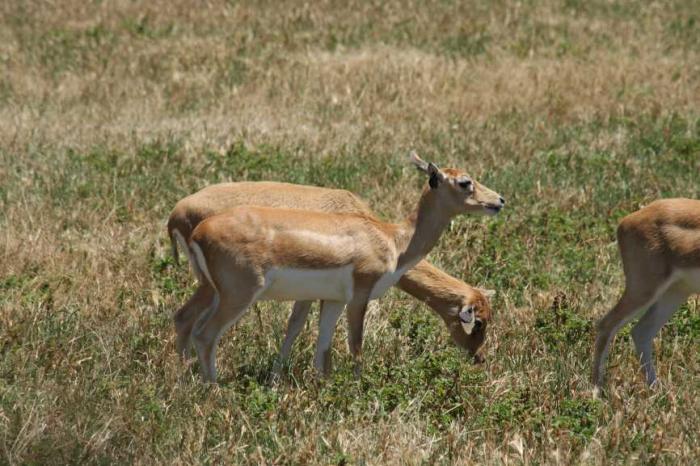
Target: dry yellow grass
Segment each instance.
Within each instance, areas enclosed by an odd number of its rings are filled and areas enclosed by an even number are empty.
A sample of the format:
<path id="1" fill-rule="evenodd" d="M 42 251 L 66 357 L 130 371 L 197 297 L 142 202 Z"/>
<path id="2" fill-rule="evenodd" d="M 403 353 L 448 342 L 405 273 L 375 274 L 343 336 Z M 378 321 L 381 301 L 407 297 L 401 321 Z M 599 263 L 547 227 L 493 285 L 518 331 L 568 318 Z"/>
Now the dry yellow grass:
<path id="1" fill-rule="evenodd" d="M 302 3 L 283 7 L 219 3 L 196 7 L 187 2 L 152 2 L 145 6 L 126 1 L 95 4 L 62 1 L 48 7 L 42 2 L 5 3 L 6 36 L 1 47 L 6 70 L 2 85 L 10 94 L 0 116 L 3 140 L 89 145 L 114 140 L 186 134 L 190 140 L 209 145 L 215 140 L 224 147 L 241 136 L 253 145 L 271 141 L 289 144 L 308 144 L 317 151 L 333 151 L 370 134 L 382 148 L 406 146 L 423 133 L 444 130 L 450 118 L 477 122 L 515 111 L 555 122 L 671 110 L 686 113 L 700 104 L 700 66 L 696 49 L 677 47 L 667 39 L 669 23 L 683 10 L 655 4 L 626 7 L 642 9 L 629 19 L 605 16 L 607 4 L 594 4 L 603 11 L 588 17 L 547 2 L 532 8 L 502 5 L 494 8 L 391 3 L 379 7 L 360 4 L 331 3 L 313 8 Z M 457 52 L 434 50 L 453 38 L 469 37 L 472 28 L 489 39 L 487 52 L 464 57 L 457 41 Z M 329 48 L 328 37 L 344 33 L 357 43 Z M 360 35 L 370 24 L 373 34 Z M 411 22 L 404 32 L 396 26 Z"/>
<path id="2" fill-rule="evenodd" d="M 590 323 L 614 303 L 622 284 L 613 231 L 618 218 L 653 198 L 674 196 L 699 197 L 700 18 L 694 1 L 391 2 L 106 2 L 9 0 L 0 4 L 0 457 L 2 463 L 363 463 L 367 464 L 697 462 L 700 371 L 698 300 L 692 300 L 671 323 L 657 346 L 661 391 L 645 390 L 625 332 L 611 353 L 610 397 L 600 404 L 589 399 Z M 350 188 L 388 219 L 403 216 L 415 200 L 418 179 L 402 162 L 409 146 L 444 166 L 462 166 L 508 198 L 507 210 L 497 220 L 458 220 L 432 255 L 432 260 L 471 283 L 498 289 L 485 367 L 474 368 L 453 348 L 440 323 L 420 305 L 394 291 L 369 312 L 365 378 L 353 381 L 340 327 L 335 342 L 339 366 L 332 380 L 318 384 L 311 373 L 314 326 L 300 337 L 287 380 L 274 387 L 267 378 L 287 315 L 285 306 L 262 304 L 224 338 L 221 351 L 222 386 L 208 389 L 175 358 L 170 313 L 193 291 L 190 272 L 171 263 L 163 223 L 177 199 L 207 184 L 230 179 L 273 179 Z"/>

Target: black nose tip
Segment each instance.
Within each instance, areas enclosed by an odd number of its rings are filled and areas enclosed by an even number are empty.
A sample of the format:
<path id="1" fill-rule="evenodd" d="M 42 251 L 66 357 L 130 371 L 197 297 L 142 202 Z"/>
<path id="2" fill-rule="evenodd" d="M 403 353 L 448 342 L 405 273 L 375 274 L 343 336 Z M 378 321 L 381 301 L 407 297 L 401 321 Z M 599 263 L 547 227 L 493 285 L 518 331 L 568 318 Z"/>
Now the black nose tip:
<path id="1" fill-rule="evenodd" d="M 501 205 L 505 205 L 505 200 L 504 198 L 499 196 L 499 199 L 501 203 Z"/>

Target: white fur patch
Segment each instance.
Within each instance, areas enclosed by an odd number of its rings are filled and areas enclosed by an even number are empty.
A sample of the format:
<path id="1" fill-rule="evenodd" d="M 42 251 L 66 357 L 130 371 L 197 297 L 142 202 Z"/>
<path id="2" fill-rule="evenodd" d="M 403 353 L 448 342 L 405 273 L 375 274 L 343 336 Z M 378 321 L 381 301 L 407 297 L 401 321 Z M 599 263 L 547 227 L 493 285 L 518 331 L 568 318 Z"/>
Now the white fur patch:
<path id="1" fill-rule="evenodd" d="M 467 311 L 470 306 L 464 306 L 461 310 L 457 308 L 458 313 L 458 317 L 461 325 L 463 329 L 467 335 L 471 335 L 474 330 L 476 321 L 472 306 L 472 312 L 470 313 Z"/>
<path id="2" fill-rule="evenodd" d="M 476 322 L 473 322 L 469 323 L 461 323 L 463 329 L 467 335 L 471 335 L 474 329 L 475 323 Z"/>
<path id="3" fill-rule="evenodd" d="M 265 273 L 265 288 L 259 299 L 264 300 L 324 300 L 344 302 L 348 302 L 352 299 L 354 282 L 352 274 L 354 268 L 350 265 L 344 267 L 329 269 L 274 268 Z"/>
<path id="4" fill-rule="evenodd" d="M 196 265 L 196 260 L 193 256 L 192 252 L 187 243 L 187 242 L 181 232 L 176 228 L 172 229 L 173 235 L 181 250 L 186 254 L 191 267 L 195 275 L 200 279 Z"/>
<path id="5" fill-rule="evenodd" d="M 181 249 L 185 251 L 187 251 L 188 250 L 187 243 L 184 237 L 180 231 L 176 228 L 175 227 L 172 231 L 174 237 L 175 237 L 176 241 Z"/>
<path id="6" fill-rule="evenodd" d="M 192 257 L 189 257 L 196 274 L 199 276 L 198 270 L 201 271 L 212 286 L 216 289 L 215 285 L 207 267 L 205 259 L 203 253 L 201 249 L 197 243 L 194 241 L 190 243 L 191 251 L 194 256 L 194 261 Z M 190 250 L 188 247 L 188 256 L 190 256 L 189 252 Z M 200 279 L 203 277 L 199 277 Z"/>

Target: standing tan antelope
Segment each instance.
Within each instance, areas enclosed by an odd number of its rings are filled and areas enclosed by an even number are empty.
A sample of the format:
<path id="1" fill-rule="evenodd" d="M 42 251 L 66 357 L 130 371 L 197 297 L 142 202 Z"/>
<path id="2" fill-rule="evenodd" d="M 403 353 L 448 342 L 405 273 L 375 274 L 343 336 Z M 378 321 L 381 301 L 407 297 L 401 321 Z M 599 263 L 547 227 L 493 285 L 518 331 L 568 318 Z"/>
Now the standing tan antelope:
<path id="1" fill-rule="evenodd" d="M 289 209 L 249 206 L 234 208 L 227 212 L 207 218 L 194 229 L 189 244 L 193 257 L 192 263 L 201 282 L 206 281 L 216 291 L 212 307 L 195 324 L 192 335 L 205 380 L 216 382 L 215 350 L 222 333 L 237 321 L 253 303 L 259 300 L 323 300 L 314 366 L 325 375 L 330 371 L 330 345 L 337 320 L 347 304 L 351 351 L 358 362 L 364 315 L 368 301 L 380 297 L 431 250 L 452 217 L 466 212 L 497 213 L 505 203 L 499 195 L 476 183 L 465 173 L 454 169 L 439 170 L 434 164 L 424 162 L 414 153 L 411 161 L 429 176 L 429 186 L 424 189 L 415 212 L 400 224 L 384 223 L 369 215 L 328 213 Z"/>
<path id="2" fill-rule="evenodd" d="M 622 219 L 617 230 L 617 237 L 626 281 L 624 293 L 615 307 L 598 322 L 592 378 L 597 393 L 604 383 L 605 362 L 611 341 L 620 328 L 637 315 L 641 314 L 641 318 L 631 331 L 637 354 L 649 386 L 657 380 L 653 359 L 652 340 L 661 328 L 671 317 L 678 308 L 692 294 L 700 292 L 700 201 L 687 199 L 668 199 L 656 201 Z"/>
<path id="3" fill-rule="evenodd" d="M 292 208 L 341 213 L 356 213 L 374 216 L 369 207 L 350 191 L 276 182 L 237 182 L 211 185 L 179 201 L 170 215 L 168 223 L 168 234 L 171 240 L 174 258 L 178 262 L 177 243 L 185 250 L 194 228 L 204 219 L 236 206 L 249 205 Z M 487 325 L 491 318 L 491 308 L 488 298 L 492 292 L 475 288 L 447 274 L 424 260 L 404 274 L 397 284 L 399 288 L 430 306 L 443 320 L 456 344 L 467 351 L 478 363 L 484 359 L 478 352 L 485 338 Z M 179 353 L 186 358 L 191 331 L 196 320 L 214 299 L 214 289 L 206 281 L 200 283 L 194 294 L 174 315 L 177 338 L 176 346 Z M 294 306 L 288 325 L 277 366 L 288 357 L 294 340 L 301 330 L 311 307 L 311 301 L 297 301 Z"/>

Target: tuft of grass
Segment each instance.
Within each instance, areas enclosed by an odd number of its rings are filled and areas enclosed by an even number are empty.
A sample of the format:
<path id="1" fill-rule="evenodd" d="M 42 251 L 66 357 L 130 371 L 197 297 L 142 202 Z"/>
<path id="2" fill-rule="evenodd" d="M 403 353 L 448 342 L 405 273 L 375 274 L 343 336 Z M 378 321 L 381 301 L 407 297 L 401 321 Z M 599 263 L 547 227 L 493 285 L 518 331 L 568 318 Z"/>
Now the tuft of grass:
<path id="1" fill-rule="evenodd" d="M 560 351 L 564 348 L 570 348 L 576 346 L 582 346 L 587 347 L 591 339 L 588 338 L 592 331 L 592 326 L 590 320 L 585 319 L 578 315 L 569 307 L 566 296 L 561 293 L 555 296 L 550 309 L 539 314 L 534 323 L 534 327 L 537 332 L 544 341 L 550 350 L 556 351 Z"/>

